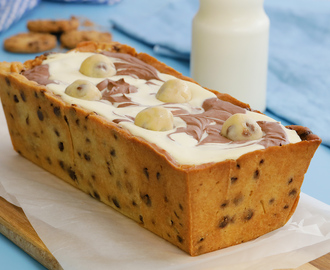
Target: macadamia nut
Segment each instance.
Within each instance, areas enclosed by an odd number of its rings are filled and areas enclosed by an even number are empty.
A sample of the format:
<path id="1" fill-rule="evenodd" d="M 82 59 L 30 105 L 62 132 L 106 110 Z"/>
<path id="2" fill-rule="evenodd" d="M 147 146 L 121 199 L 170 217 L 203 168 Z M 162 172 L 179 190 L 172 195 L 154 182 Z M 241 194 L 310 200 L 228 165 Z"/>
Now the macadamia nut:
<path id="1" fill-rule="evenodd" d="M 85 59 L 82 63 L 79 70 L 81 73 L 89 77 L 102 78 L 114 76 L 116 74 L 116 70 L 114 65 L 110 58 L 104 55 L 100 54 L 95 54 Z"/>
<path id="2" fill-rule="evenodd" d="M 184 103 L 190 100 L 191 100 L 192 95 L 187 83 L 185 81 L 177 79 L 172 79 L 167 81 L 161 86 L 156 95 L 156 98 L 161 101 L 165 102 L 174 103 Z"/>
<path id="3" fill-rule="evenodd" d="M 146 129 L 156 131 L 165 131 L 173 129 L 173 116 L 171 112 L 167 109 L 163 107 L 159 106 L 155 106 L 157 107 L 150 107 L 143 110 L 136 115 L 135 121 L 135 125 L 139 126 Z"/>
<path id="4" fill-rule="evenodd" d="M 84 80 L 76 80 L 66 88 L 65 93 L 70 96 L 86 100 L 100 100 L 102 96 L 101 92 L 99 90 L 95 85 L 88 81 Z"/>
<path id="5" fill-rule="evenodd" d="M 225 121 L 221 130 L 221 135 L 228 138 L 229 139 L 234 141 L 238 141 L 257 140 L 263 137 L 263 133 L 261 129 L 261 128 L 255 120 L 249 117 L 245 114 L 242 114 L 238 113 L 231 116 Z"/>

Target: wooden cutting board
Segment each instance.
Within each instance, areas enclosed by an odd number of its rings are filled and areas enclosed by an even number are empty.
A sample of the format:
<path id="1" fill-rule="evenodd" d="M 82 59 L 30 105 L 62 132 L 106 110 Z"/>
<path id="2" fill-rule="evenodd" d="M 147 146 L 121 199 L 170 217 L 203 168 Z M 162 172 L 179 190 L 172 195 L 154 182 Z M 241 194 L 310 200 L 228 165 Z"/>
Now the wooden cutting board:
<path id="1" fill-rule="evenodd" d="M 40 239 L 35 231 L 29 222 L 22 209 L 11 204 L 1 197 L 0 198 L 0 232 L 31 256 L 38 261 L 48 269 L 53 270 L 63 270 L 60 265 Z M 330 270 L 330 252 L 324 256 L 317 259 L 309 263 L 303 265 L 293 270 Z"/>

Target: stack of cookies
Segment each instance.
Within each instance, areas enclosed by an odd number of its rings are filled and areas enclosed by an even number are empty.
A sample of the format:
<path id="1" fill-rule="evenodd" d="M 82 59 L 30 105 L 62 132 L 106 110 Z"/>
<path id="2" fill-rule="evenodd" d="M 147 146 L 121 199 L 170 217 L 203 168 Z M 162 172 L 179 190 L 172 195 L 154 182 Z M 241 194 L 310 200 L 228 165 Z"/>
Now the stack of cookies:
<path id="1" fill-rule="evenodd" d="M 81 22 L 75 17 L 73 16 L 69 19 L 50 20 L 52 19 L 34 20 L 28 21 L 27 26 L 29 32 L 24 33 L 20 33 L 9 38 L 4 41 L 4 49 L 10 52 L 19 53 L 38 53 L 54 49 L 57 45 L 59 39 L 62 47 L 69 49 L 75 48 L 78 43 L 84 41 L 111 42 L 112 38 L 110 33 L 91 30 L 77 30 Z M 88 21 L 89 26 L 93 25 L 93 22 Z"/>

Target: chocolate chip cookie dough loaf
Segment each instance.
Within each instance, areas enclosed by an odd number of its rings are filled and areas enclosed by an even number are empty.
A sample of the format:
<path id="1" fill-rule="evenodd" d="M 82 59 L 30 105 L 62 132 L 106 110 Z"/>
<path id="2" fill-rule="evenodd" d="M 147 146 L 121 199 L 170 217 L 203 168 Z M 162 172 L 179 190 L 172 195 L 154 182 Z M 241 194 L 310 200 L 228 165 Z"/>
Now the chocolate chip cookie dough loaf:
<path id="1" fill-rule="evenodd" d="M 134 220 L 142 226 L 194 256 L 248 241 L 283 226 L 292 215 L 298 203 L 301 184 L 310 161 L 321 140 L 306 128 L 295 126 L 286 127 L 264 115 L 252 110 L 249 106 L 227 95 L 205 89 L 181 74 L 146 54 L 136 52 L 133 48 L 116 43 L 94 43 L 88 42 L 67 53 L 43 55 L 25 63 L 0 63 L 0 93 L 14 149 L 23 156 L 72 185 L 82 190 Z"/>

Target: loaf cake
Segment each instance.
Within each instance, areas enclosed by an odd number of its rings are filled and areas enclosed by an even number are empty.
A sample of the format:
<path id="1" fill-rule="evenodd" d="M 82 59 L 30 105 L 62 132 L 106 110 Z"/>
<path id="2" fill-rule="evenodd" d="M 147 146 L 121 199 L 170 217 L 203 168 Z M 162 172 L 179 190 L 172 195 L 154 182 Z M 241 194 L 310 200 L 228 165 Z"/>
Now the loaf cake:
<path id="1" fill-rule="evenodd" d="M 1 99 L 14 149 L 21 155 L 34 163 L 120 212 L 191 255 L 195 256 L 248 241 L 281 227 L 289 220 L 297 205 L 304 175 L 321 140 L 307 128 L 299 126 L 284 126 L 229 95 L 203 88 L 194 81 L 144 53 L 138 53 L 131 47 L 117 43 L 102 43 L 86 42 L 66 53 L 45 54 L 24 63 L 0 63 L 0 87 Z"/>

